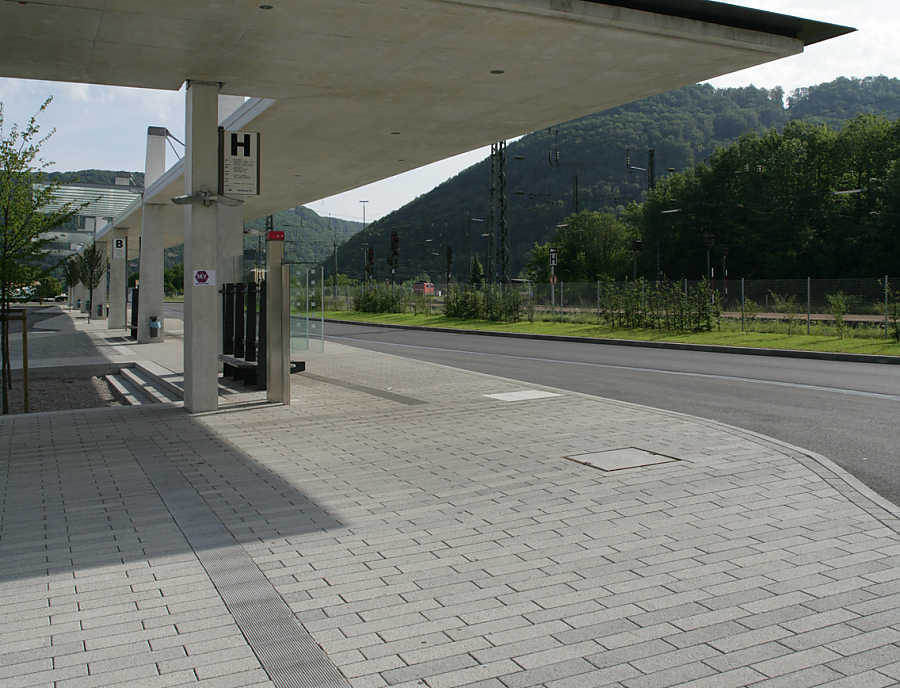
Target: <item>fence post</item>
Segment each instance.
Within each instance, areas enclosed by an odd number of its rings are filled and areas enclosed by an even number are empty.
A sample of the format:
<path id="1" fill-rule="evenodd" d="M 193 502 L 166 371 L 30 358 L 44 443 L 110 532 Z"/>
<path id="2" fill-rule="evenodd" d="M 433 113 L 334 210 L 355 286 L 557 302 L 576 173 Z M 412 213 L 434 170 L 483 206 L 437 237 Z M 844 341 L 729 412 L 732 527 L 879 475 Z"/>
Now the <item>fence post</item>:
<path id="1" fill-rule="evenodd" d="M 888 304 L 889 300 L 889 296 L 888 275 L 885 275 L 885 281 L 884 279 L 885 289 L 885 317 L 884 334 L 884 338 L 887 339 L 888 337 L 888 324 L 889 320 L 888 315 L 889 306 Z"/>
<path id="2" fill-rule="evenodd" d="M 811 300 L 811 279 L 808 275 L 807 282 L 807 335 L 810 335 L 810 322 Z"/>
<path id="3" fill-rule="evenodd" d="M 744 307 L 745 299 L 745 293 L 744 278 L 741 278 L 741 320 L 742 332 L 745 331 L 745 305 Z"/>
<path id="4" fill-rule="evenodd" d="M 600 280 L 598 280 L 597 283 L 597 323 L 599 327 L 600 321 Z M 887 332 L 887 325 L 886 330 Z M 887 314 L 887 309 L 886 312 Z"/>
<path id="5" fill-rule="evenodd" d="M 564 284 L 561 280 L 560 283 L 560 323 L 564 322 L 563 321 L 563 308 L 564 300 L 563 296 Z"/>

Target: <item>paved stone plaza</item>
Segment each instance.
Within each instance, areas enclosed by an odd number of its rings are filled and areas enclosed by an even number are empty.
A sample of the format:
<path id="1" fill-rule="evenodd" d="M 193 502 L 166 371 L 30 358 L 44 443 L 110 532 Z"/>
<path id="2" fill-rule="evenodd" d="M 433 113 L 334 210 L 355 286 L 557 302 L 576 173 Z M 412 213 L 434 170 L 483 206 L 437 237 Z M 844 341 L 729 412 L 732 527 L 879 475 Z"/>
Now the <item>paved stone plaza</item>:
<path id="1" fill-rule="evenodd" d="M 0 417 L 0 686 L 320 686 L 450 688 L 745 686 L 890 686 L 900 682 L 900 512 L 826 460 L 753 433 L 690 417 L 329 344 L 325 354 L 307 357 L 307 373 L 293 376 L 293 405 L 268 405 L 258 391 L 229 395 L 216 413 L 191 415 L 175 404 Z M 106 358 L 147 358 L 178 372 L 180 340 L 133 347 L 74 318 Z M 641 449 L 651 465 L 608 471 L 585 463 L 603 463 L 607 450 Z"/>

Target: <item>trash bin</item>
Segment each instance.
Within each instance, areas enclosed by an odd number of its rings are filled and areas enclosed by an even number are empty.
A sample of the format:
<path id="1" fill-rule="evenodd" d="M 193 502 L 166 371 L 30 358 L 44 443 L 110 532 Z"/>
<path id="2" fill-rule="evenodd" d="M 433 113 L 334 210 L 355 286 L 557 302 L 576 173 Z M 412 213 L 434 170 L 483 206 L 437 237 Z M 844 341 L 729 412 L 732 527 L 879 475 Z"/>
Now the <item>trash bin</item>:
<path id="1" fill-rule="evenodd" d="M 150 330 L 150 338 L 158 337 L 160 333 L 162 325 L 156 316 L 150 318 L 149 328 Z"/>
<path id="2" fill-rule="evenodd" d="M 97 305 L 97 316 L 102 318 L 103 314 L 103 305 L 102 303 Z"/>

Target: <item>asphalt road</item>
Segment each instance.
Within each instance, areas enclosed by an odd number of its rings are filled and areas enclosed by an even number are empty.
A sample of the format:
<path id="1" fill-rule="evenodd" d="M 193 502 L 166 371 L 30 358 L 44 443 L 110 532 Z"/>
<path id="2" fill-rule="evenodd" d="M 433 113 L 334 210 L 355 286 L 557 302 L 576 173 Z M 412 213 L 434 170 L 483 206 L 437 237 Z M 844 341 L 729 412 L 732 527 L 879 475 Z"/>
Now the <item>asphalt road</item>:
<path id="1" fill-rule="evenodd" d="M 900 506 L 900 366 L 836 362 L 682 351 L 591 344 L 500 338 L 464 334 L 427 332 L 326 323 L 326 337 L 345 344 L 533 383 L 690 414 L 744 428 L 820 453 L 840 465 L 883 496 Z"/>

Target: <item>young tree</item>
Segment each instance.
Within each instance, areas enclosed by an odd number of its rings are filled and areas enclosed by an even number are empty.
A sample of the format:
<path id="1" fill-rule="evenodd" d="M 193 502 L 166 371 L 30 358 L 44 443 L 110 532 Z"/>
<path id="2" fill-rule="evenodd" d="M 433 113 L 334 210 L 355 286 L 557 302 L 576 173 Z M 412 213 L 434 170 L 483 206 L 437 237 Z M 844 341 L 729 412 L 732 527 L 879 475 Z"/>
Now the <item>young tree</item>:
<path id="1" fill-rule="evenodd" d="M 40 237 L 73 217 L 81 209 L 68 202 L 52 210 L 47 208 L 59 186 L 58 182 L 40 183 L 39 176 L 50 164 L 39 157 L 40 149 L 52 133 L 41 137 L 36 118 L 51 103 L 49 97 L 23 128 L 13 125 L 8 132 L 4 129 L 3 107 L 0 102 L 0 314 L 8 311 L 13 290 L 24 285 L 33 273 L 31 265 L 47 242 Z M 1 319 L 0 324 L 0 383 L 2 387 L 2 413 L 9 414 L 9 390 L 11 386 L 9 331 L 8 319 Z"/>
<path id="2" fill-rule="evenodd" d="M 40 304 L 46 298 L 53 298 L 61 292 L 62 287 L 58 279 L 51 275 L 46 274 L 40 279 L 40 283 L 37 290 L 37 295 Z"/>
<path id="3" fill-rule="evenodd" d="M 471 273 L 469 279 L 469 283 L 474 286 L 481 286 L 484 280 L 484 273 L 482 265 L 476 255 L 472 258 Z"/>
<path id="4" fill-rule="evenodd" d="M 76 257 L 80 281 L 89 291 L 88 316 L 88 322 L 91 323 L 93 307 L 93 292 L 100 284 L 107 270 L 107 260 L 103 246 L 95 243 L 87 247 Z"/>
<path id="5" fill-rule="evenodd" d="M 63 271 L 63 276 L 66 286 L 70 311 L 73 297 L 72 291 L 80 282 L 79 270 L 77 262 L 74 257 L 70 257 L 64 262 L 62 267 Z"/>

